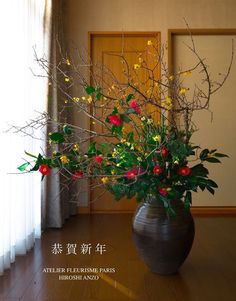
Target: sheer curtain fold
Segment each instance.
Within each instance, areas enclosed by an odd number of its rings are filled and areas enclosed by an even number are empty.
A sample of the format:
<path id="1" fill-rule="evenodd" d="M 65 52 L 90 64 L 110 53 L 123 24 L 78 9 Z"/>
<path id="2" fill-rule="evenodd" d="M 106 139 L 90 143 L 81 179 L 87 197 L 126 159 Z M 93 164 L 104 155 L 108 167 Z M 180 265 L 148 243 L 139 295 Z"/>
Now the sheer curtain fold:
<path id="1" fill-rule="evenodd" d="M 37 74 L 41 72 L 38 68 L 37 64 L 34 60 L 34 48 L 39 56 L 44 56 L 48 57 L 50 36 L 50 21 L 51 1 L 47 0 L 12 0 L 1 3 L 0 18 L 1 46 L 0 48 L 1 66 L 0 79 L 1 85 L 0 134 L 1 145 L 0 150 L 0 224 L 0 275 L 3 274 L 4 269 L 9 268 L 11 263 L 15 261 L 15 256 L 19 254 L 25 254 L 34 244 L 35 237 L 40 237 L 41 231 L 41 183 L 39 174 L 11 174 L 17 172 L 17 168 L 22 162 L 24 155 L 24 150 L 34 153 L 38 153 L 42 146 L 41 133 L 37 132 L 33 133 L 40 139 L 36 140 L 29 137 L 5 131 L 12 125 L 24 125 L 26 121 L 36 116 L 38 112 L 45 111 L 47 99 L 47 79 L 35 77 L 30 69 Z"/>

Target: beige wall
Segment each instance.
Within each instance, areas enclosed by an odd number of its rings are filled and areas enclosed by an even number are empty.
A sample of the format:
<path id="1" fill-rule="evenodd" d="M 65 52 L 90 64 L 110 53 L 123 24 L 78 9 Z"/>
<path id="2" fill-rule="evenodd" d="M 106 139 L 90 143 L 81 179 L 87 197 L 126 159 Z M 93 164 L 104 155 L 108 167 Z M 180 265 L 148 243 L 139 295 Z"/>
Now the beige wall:
<path id="1" fill-rule="evenodd" d="M 72 41 L 81 49 L 86 49 L 88 44 L 88 31 L 161 31 L 161 38 L 163 43 L 167 41 L 167 33 L 169 28 L 185 28 L 184 17 L 192 28 L 236 28 L 236 0 L 133 0 L 64 0 L 64 11 L 66 30 L 66 35 L 68 44 Z M 235 111 L 235 106 L 233 106 L 231 112 L 230 118 L 226 120 L 226 115 L 228 111 L 224 110 L 225 114 L 219 114 L 221 116 L 215 125 L 217 130 L 221 130 L 221 137 L 225 138 L 221 142 L 217 141 L 217 146 L 224 151 L 233 152 L 233 157 L 218 170 L 213 169 L 213 173 L 222 187 L 214 199 L 206 195 L 202 197 L 195 197 L 194 205 L 213 205 L 217 206 L 232 205 L 236 205 L 236 199 L 233 193 L 233 187 L 235 187 L 233 168 L 228 173 L 228 168 L 236 165 L 235 153 L 234 150 L 235 128 L 233 115 Z M 222 134 L 223 130 L 220 124 L 225 121 L 227 125 L 226 130 L 233 134 L 230 138 L 230 142 L 226 141 L 227 136 Z M 231 101 L 233 101 L 233 91 L 234 85 L 232 84 L 234 76 L 227 85 L 227 90 L 231 91 Z M 198 141 L 208 142 L 207 136 L 199 133 L 200 137 L 196 136 Z M 87 202 L 86 193 L 83 198 L 82 205 Z M 217 115 L 221 110 L 222 102 L 217 109 Z M 213 139 L 210 143 L 214 146 L 216 141 Z M 221 96 L 222 99 L 224 95 L 223 90 Z M 207 126 L 205 115 L 201 120 L 205 118 L 206 126 Z M 217 45 L 215 50 L 218 51 Z"/>
<path id="2" fill-rule="evenodd" d="M 198 129 L 192 137 L 192 141 L 203 148 L 213 149 L 217 148 L 219 152 L 227 153 L 230 157 L 229 159 L 222 159 L 222 164 L 207 164 L 210 173 L 210 177 L 218 183 L 219 187 L 214 196 L 206 192 L 194 194 L 194 205 L 219 206 L 236 206 L 236 197 L 234 191 L 236 184 L 235 170 L 236 164 L 236 124 L 235 120 L 236 108 L 236 100 L 235 102 L 236 88 L 235 82 L 236 74 L 236 60 L 234 60 L 232 66 L 231 73 L 224 86 L 217 93 L 212 95 L 209 111 L 199 111 L 194 113 L 193 120 Z M 195 35 L 194 39 L 197 51 L 201 57 L 205 58 L 205 62 L 209 67 L 209 72 L 215 81 L 219 81 L 224 77 L 218 73 L 226 74 L 231 56 L 232 39 L 236 40 L 236 36 L 229 35 Z M 189 51 L 185 44 L 192 45 L 189 36 L 177 35 L 174 39 L 174 49 L 176 66 L 181 66 L 184 70 L 195 65 L 196 59 L 192 52 Z M 191 89 L 187 92 L 189 99 L 191 99 L 193 88 L 193 83 L 197 83 L 206 91 L 207 86 L 200 84 L 201 75 L 197 70 L 196 74 L 193 73 L 185 80 L 186 86 Z"/>

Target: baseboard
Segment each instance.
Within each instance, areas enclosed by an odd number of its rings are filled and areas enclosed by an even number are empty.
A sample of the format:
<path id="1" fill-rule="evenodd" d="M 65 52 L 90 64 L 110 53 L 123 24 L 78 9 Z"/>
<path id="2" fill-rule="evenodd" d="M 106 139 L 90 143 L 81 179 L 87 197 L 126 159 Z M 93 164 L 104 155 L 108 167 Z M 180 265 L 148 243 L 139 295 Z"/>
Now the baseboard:
<path id="1" fill-rule="evenodd" d="M 77 207 L 77 214 L 89 214 L 90 212 L 90 208 L 88 207 Z"/>
<path id="2" fill-rule="evenodd" d="M 236 206 L 220 206 L 222 207 L 216 206 L 206 206 L 202 207 L 198 206 L 200 207 L 193 207 L 192 206 L 191 211 L 194 216 L 236 216 Z M 88 207 L 77 207 L 77 213 L 80 214 L 131 214 L 134 212 L 132 211 L 104 211 L 106 210 L 100 211 L 94 211 L 90 212 L 90 208 Z"/>
<path id="3" fill-rule="evenodd" d="M 221 207 L 215 206 L 206 206 L 202 207 L 193 207 L 192 206 L 191 211 L 194 216 L 236 216 L 236 206 L 225 206 Z"/>

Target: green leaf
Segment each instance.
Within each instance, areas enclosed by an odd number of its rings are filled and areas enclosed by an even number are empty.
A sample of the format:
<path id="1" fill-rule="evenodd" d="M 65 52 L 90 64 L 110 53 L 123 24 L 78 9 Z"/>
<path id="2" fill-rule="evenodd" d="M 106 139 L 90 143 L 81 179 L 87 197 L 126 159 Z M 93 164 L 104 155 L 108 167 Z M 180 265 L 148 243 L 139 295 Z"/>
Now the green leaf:
<path id="1" fill-rule="evenodd" d="M 203 176 L 203 177 L 208 175 L 208 169 L 204 167 L 202 163 L 198 164 L 192 167 L 191 170 L 191 175 L 199 176 Z"/>
<path id="2" fill-rule="evenodd" d="M 127 136 L 127 140 L 132 143 L 134 142 L 134 133 L 133 132 L 129 132 Z"/>
<path id="3" fill-rule="evenodd" d="M 192 193 L 189 191 L 187 191 L 185 197 L 184 201 L 184 205 L 186 209 L 189 209 L 192 203 Z"/>
<path id="4" fill-rule="evenodd" d="M 70 135 L 72 133 L 72 129 L 67 125 L 64 125 L 63 127 L 63 131 L 66 135 Z"/>
<path id="5" fill-rule="evenodd" d="M 91 86 L 87 86 L 85 89 L 86 93 L 90 95 L 91 94 L 95 92 L 95 88 Z"/>
<path id="6" fill-rule="evenodd" d="M 218 159 L 213 157 L 209 157 L 204 160 L 211 163 L 220 163 L 222 162 Z"/>
<path id="7" fill-rule="evenodd" d="M 114 107 L 111 115 L 114 115 L 118 113 L 118 111 L 117 107 Z"/>
<path id="8" fill-rule="evenodd" d="M 16 168 L 21 171 L 25 171 L 25 170 L 29 165 L 31 163 L 27 162 L 23 164 Z"/>
<path id="9" fill-rule="evenodd" d="M 212 180 L 208 179 L 207 180 L 207 184 L 212 187 L 217 188 L 218 188 L 218 187 L 217 183 Z"/>
<path id="10" fill-rule="evenodd" d="M 34 155 L 25 151 L 24 152 L 25 154 L 31 157 L 36 158 L 38 157 Z"/>
<path id="11" fill-rule="evenodd" d="M 206 186 L 206 188 L 210 193 L 214 195 L 215 192 L 213 188 L 209 186 Z"/>
<path id="12" fill-rule="evenodd" d="M 229 159 L 229 156 L 225 154 L 219 153 L 215 153 L 214 156 L 217 157 L 228 157 Z"/>
<path id="13" fill-rule="evenodd" d="M 29 170 L 32 171 L 37 171 L 39 169 L 39 165 L 38 164 L 34 164 L 36 165 L 31 169 Z"/>
<path id="14" fill-rule="evenodd" d="M 132 120 L 127 116 L 129 115 L 123 114 L 120 115 L 122 121 L 126 122 L 127 123 L 128 123 Z"/>
<path id="15" fill-rule="evenodd" d="M 62 133 L 58 132 L 55 132 L 51 134 L 50 133 L 49 138 L 53 141 L 59 143 L 63 143 L 65 141 L 64 136 Z"/>
<path id="16" fill-rule="evenodd" d="M 39 152 L 37 159 L 36 164 L 39 164 L 40 165 L 44 163 L 44 161 L 43 157 Z"/>
<path id="17" fill-rule="evenodd" d="M 99 100 L 100 100 L 102 96 L 101 92 L 97 92 L 99 93 L 96 93 L 96 99 Z"/>
<path id="18" fill-rule="evenodd" d="M 127 114 L 131 114 L 136 113 L 134 109 L 133 108 L 130 108 L 126 109 L 125 113 Z"/>
<path id="19" fill-rule="evenodd" d="M 199 186 L 202 191 L 204 191 L 206 187 L 205 184 L 203 184 L 199 183 Z"/>
<path id="20" fill-rule="evenodd" d="M 204 149 L 200 154 L 200 156 L 199 156 L 201 160 L 205 160 L 206 159 L 209 152 L 209 149 Z"/>
<path id="21" fill-rule="evenodd" d="M 95 155 L 97 153 L 96 146 L 95 147 L 96 142 L 94 142 L 90 144 L 88 152 L 89 155 Z"/>
<path id="22" fill-rule="evenodd" d="M 128 102 L 133 98 L 134 94 L 129 94 L 126 98 L 127 103 Z"/>

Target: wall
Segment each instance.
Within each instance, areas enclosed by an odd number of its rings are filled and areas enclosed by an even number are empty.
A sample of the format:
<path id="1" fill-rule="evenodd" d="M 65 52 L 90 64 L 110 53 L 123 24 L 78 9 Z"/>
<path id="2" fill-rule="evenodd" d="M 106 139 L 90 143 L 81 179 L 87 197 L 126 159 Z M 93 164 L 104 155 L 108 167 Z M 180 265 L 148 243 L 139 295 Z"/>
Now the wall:
<path id="1" fill-rule="evenodd" d="M 188 21 L 190 27 L 195 28 L 236 28 L 236 0 L 197 0 L 117 0 L 64 0 L 64 11 L 66 34 L 68 46 L 72 40 L 80 49 L 86 49 L 88 44 L 88 31 L 161 31 L 162 44 L 167 41 L 168 28 L 186 28 L 183 17 Z M 229 178 L 226 167 L 222 165 L 222 169 L 215 172 L 222 175 L 216 177 L 225 180 L 222 182 L 228 184 L 215 199 L 208 196 L 204 196 L 204 204 L 207 205 L 223 206 L 228 205 L 236 205 L 236 200 L 233 196 L 233 188 L 235 185 L 232 181 L 233 173 Z M 233 156 L 227 164 L 232 166 L 236 166 L 236 158 Z M 197 198 L 194 205 L 203 205 L 201 199 Z M 217 143 L 223 152 L 225 142 Z M 233 119 L 230 117 L 232 124 L 227 125 L 228 128 L 233 128 Z M 83 198 L 83 204 L 87 202 L 86 193 Z M 227 179 L 232 179 L 229 185 Z M 218 123 L 217 130 L 220 128 L 220 123 Z M 231 89 L 233 85 L 226 88 Z"/>

